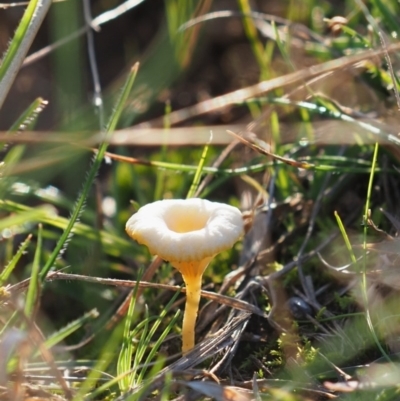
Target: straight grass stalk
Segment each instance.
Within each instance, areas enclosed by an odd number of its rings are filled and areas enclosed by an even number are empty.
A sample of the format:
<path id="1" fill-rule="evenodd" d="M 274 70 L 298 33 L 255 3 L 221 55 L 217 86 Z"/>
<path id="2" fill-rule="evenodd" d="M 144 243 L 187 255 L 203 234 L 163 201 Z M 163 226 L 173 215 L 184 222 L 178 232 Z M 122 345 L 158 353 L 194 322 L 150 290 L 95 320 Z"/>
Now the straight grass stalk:
<path id="1" fill-rule="evenodd" d="M 368 304 L 367 287 L 367 246 L 366 248 L 368 229 L 367 222 L 369 217 L 370 209 L 370 202 L 371 196 L 374 177 L 375 168 L 377 163 L 377 158 L 379 146 L 377 142 L 374 148 L 374 152 L 372 161 L 371 170 L 368 186 L 367 193 L 365 208 L 363 219 L 364 220 L 363 243 L 364 253 L 363 257 L 362 282 L 362 291 L 364 303 L 366 320 L 372 336 L 378 348 L 384 357 L 388 362 L 391 362 L 391 359 L 382 346 L 380 342 L 374 327 L 371 317 Z"/>
<path id="2" fill-rule="evenodd" d="M 187 199 L 192 198 L 196 192 L 197 189 L 200 183 L 201 178 L 203 169 L 204 169 L 205 160 L 208 152 L 209 146 L 212 140 L 212 132 L 208 143 L 205 145 L 198 165 L 195 174 L 192 184 L 187 195 Z"/>
<path id="3" fill-rule="evenodd" d="M 238 4 L 241 11 L 246 15 L 243 19 L 243 25 L 245 33 L 249 41 L 254 55 L 261 72 L 261 80 L 268 79 L 269 75 L 268 73 L 266 59 L 264 51 L 264 47 L 258 36 L 257 30 L 251 17 L 248 17 L 252 12 L 249 1 L 247 0 L 238 0 Z"/>
<path id="4" fill-rule="evenodd" d="M 33 317 L 34 312 L 36 303 L 40 294 L 39 279 L 40 268 L 40 264 L 42 252 L 43 240 L 42 242 L 43 234 L 43 229 L 42 224 L 39 224 L 38 231 L 36 248 L 35 252 L 29 284 L 28 291 L 26 297 L 25 307 L 24 309 L 25 315 L 29 318 Z"/>
<path id="5" fill-rule="evenodd" d="M 169 116 L 171 112 L 171 105 L 169 101 L 167 101 L 165 106 L 165 110 L 163 122 L 164 131 L 163 134 L 163 143 L 161 148 L 160 157 L 162 162 L 166 162 L 167 158 L 167 143 L 168 137 L 170 133 L 169 131 L 171 127 Z M 154 200 L 162 199 L 163 195 L 164 188 L 165 174 L 165 170 L 160 168 L 157 172 L 155 189 Z"/>

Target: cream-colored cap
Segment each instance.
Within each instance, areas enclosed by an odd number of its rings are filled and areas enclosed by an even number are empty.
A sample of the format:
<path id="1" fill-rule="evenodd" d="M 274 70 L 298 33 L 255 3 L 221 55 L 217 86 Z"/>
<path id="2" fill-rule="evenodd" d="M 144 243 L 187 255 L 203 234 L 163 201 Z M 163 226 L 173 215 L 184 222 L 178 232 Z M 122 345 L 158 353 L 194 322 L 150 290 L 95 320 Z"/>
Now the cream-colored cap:
<path id="1" fill-rule="evenodd" d="M 138 212 L 131 216 L 126 225 L 126 230 L 129 235 L 138 242 L 147 246 L 152 254 L 157 255 L 168 262 L 183 262 L 198 261 L 207 257 L 213 256 L 226 249 L 231 248 L 236 241 L 240 239 L 244 232 L 242 213 L 235 207 L 224 204 L 196 198 L 181 200 L 163 200 L 148 204 L 140 208 Z"/>

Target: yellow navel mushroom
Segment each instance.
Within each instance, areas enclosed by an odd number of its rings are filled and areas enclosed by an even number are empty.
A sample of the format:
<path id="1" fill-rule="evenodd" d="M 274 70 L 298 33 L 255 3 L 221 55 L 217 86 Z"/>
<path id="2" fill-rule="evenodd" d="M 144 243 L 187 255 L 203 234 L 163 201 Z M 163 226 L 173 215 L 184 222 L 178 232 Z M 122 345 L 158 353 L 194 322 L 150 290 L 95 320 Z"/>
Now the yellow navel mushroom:
<path id="1" fill-rule="evenodd" d="M 229 205 L 196 198 L 182 200 L 161 200 L 144 206 L 127 221 L 126 228 L 127 233 L 140 244 L 146 245 L 151 253 L 167 261 L 181 273 L 186 286 L 186 303 L 183 321 L 182 336 L 182 350 L 184 354 L 194 347 L 195 324 L 200 300 L 202 275 L 210 262 L 219 252 L 231 248 L 244 232 L 242 215 L 238 209 Z"/>

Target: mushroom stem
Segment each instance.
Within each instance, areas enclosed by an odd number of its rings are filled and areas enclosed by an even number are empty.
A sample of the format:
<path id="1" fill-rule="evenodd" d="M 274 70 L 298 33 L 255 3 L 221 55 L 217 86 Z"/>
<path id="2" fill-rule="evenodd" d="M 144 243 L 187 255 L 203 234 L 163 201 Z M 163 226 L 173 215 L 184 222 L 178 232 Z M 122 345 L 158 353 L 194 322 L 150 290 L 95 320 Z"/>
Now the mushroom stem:
<path id="1" fill-rule="evenodd" d="M 196 276 L 183 277 L 186 285 L 186 302 L 183 320 L 182 335 L 182 353 L 185 354 L 193 348 L 195 343 L 195 327 L 201 295 L 201 289 L 202 275 L 194 275 Z"/>

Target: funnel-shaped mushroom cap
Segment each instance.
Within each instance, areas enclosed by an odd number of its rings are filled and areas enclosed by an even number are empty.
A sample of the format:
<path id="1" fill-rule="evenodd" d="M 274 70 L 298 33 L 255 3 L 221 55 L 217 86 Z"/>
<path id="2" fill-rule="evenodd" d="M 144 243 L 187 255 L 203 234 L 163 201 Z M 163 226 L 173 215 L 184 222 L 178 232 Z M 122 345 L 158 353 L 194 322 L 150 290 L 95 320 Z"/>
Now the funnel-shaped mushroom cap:
<path id="1" fill-rule="evenodd" d="M 164 260 L 174 263 L 198 261 L 207 258 L 211 258 L 223 250 L 231 248 L 236 241 L 244 234 L 243 221 L 241 213 L 237 208 L 224 204 L 196 198 L 182 200 L 161 200 L 144 206 L 127 221 L 126 228 L 127 233 L 138 242 L 147 246 L 152 254 L 156 254 Z"/>

